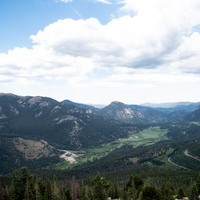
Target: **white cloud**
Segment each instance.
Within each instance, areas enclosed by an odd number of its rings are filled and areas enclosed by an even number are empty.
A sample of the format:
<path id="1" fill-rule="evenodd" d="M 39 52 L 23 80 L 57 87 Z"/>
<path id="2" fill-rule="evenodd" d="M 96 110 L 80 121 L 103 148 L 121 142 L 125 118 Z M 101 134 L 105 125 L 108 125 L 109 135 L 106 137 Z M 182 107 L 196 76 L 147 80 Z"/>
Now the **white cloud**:
<path id="1" fill-rule="evenodd" d="M 127 74 L 127 73 L 125 74 L 115 74 L 110 76 L 105 80 L 108 81 L 112 82 L 121 81 L 136 81 L 149 82 L 166 83 L 185 83 L 196 82 L 200 82 L 200 77 L 194 75 L 188 74 L 178 74 L 180 75 L 174 74 L 147 74 L 149 73 L 141 74 L 135 73 L 131 74 Z"/>
<path id="2" fill-rule="evenodd" d="M 70 19 L 60 20 L 48 26 L 42 31 L 40 30 L 37 34 L 30 37 L 34 44 L 33 49 L 21 48 L 16 48 L 6 54 L 0 54 L 0 75 L 5 76 L 1 81 L 7 80 L 6 77 L 14 76 L 20 80 L 22 78 L 56 80 L 67 79 L 71 85 L 87 79 L 88 74 L 91 74 L 94 68 L 100 68 L 108 70 L 116 75 L 110 77 L 120 81 L 117 73 L 122 73 L 121 77 L 125 77 L 131 80 L 141 80 L 162 81 L 187 82 L 193 80 L 198 81 L 198 79 L 192 75 L 176 75 L 178 74 L 189 73 L 200 74 L 200 35 L 196 32 L 192 33 L 192 28 L 200 23 L 200 2 L 196 0 L 180 0 L 174 1 L 170 0 L 166 1 L 162 0 L 124 0 L 122 10 L 126 12 L 134 11 L 135 15 L 133 17 L 126 15 L 111 21 L 106 25 L 102 25 L 97 19 L 93 18 L 85 20 L 74 20 Z M 143 75 L 137 75 L 150 70 L 151 74 L 149 76 Z M 64 2 L 70 2 L 67 0 L 61 0 Z M 100 0 L 105 3 L 109 1 Z"/>

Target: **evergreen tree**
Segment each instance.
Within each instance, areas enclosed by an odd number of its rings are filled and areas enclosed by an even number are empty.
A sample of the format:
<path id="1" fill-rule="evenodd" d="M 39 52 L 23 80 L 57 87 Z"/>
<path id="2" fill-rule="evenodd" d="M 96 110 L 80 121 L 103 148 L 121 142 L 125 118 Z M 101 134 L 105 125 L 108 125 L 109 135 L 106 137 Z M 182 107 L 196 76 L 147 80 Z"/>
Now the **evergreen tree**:
<path id="1" fill-rule="evenodd" d="M 60 200 L 61 199 L 60 196 L 60 187 L 55 174 L 54 173 L 53 180 L 53 189 L 54 199 L 56 200 Z"/>
<path id="2" fill-rule="evenodd" d="M 123 200 L 128 200 L 128 192 L 125 187 L 122 189 L 122 196 L 121 196 Z"/>
<path id="3" fill-rule="evenodd" d="M 100 174 L 99 174 L 89 182 L 91 182 L 91 183 L 94 187 L 94 198 L 97 200 L 104 200 L 106 198 L 106 194 L 104 190 L 104 188 L 107 189 L 111 186 L 111 182 L 107 182 L 105 179 L 100 177 Z"/>
<path id="4" fill-rule="evenodd" d="M 72 197 L 71 192 L 69 188 L 66 188 L 64 191 L 64 200 L 72 200 Z"/>
<path id="5" fill-rule="evenodd" d="M 29 187 L 33 195 L 34 190 L 33 183 L 32 175 L 31 177 L 29 170 L 25 167 L 23 167 L 20 169 L 20 173 L 16 172 L 18 171 L 12 173 L 12 184 L 11 195 L 11 199 L 17 200 L 21 200 L 25 198 L 25 191 L 27 188 L 27 179 L 29 183 Z"/>
<path id="6" fill-rule="evenodd" d="M 114 199 L 118 199 L 119 197 L 119 192 L 118 183 L 116 182 L 115 181 L 113 189 L 114 189 L 113 193 L 114 191 L 113 196 Z"/>
<path id="7" fill-rule="evenodd" d="M 161 192 L 164 200 L 174 200 L 173 195 L 174 194 L 171 188 L 166 186 L 166 188 L 165 186 Z"/>
<path id="8" fill-rule="evenodd" d="M 35 189 L 35 199 L 38 200 L 43 200 L 43 197 L 41 193 L 40 187 L 39 186 L 38 181 L 36 178 L 34 187 Z"/>
<path id="9" fill-rule="evenodd" d="M 127 191 L 129 187 L 132 188 L 133 187 L 133 183 L 136 190 L 140 187 L 138 186 L 140 186 L 144 184 L 143 180 L 141 180 L 143 179 L 133 173 L 134 174 L 130 176 L 129 180 L 126 185 L 126 187 Z"/>
<path id="10" fill-rule="evenodd" d="M 18 172 L 16 171 L 17 172 L 12 172 L 12 176 L 11 179 L 12 177 L 12 182 L 11 195 L 11 199 L 16 200 L 20 200 L 20 185 L 18 176 Z"/>
<path id="11" fill-rule="evenodd" d="M 77 186 L 75 180 L 75 176 L 73 176 L 72 179 L 72 198 L 73 200 L 77 200 L 77 187 L 76 189 Z"/>
<path id="12" fill-rule="evenodd" d="M 53 199 L 53 194 L 50 181 L 47 177 L 47 183 L 45 187 L 44 200 L 53 200 L 54 198 Z"/>
<path id="13" fill-rule="evenodd" d="M 178 193 L 177 194 L 177 198 L 182 199 L 180 198 L 186 197 L 186 194 L 184 190 L 180 187 Z"/>
<path id="14" fill-rule="evenodd" d="M 197 179 L 196 182 L 197 189 L 199 194 L 200 194 L 200 174 L 199 174 Z"/>
<path id="15" fill-rule="evenodd" d="M 190 190 L 189 195 L 189 200 L 198 200 L 199 199 L 199 195 L 197 187 L 195 182 L 194 182 Z"/>
<path id="16" fill-rule="evenodd" d="M 24 196 L 24 200 L 34 200 L 34 198 L 30 185 L 28 178 L 27 180 L 25 190 Z"/>
<path id="17" fill-rule="evenodd" d="M 32 182 L 33 184 L 32 175 L 31 177 L 30 172 L 26 167 L 22 167 L 20 170 L 19 185 L 20 183 L 20 197 L 19 195 L 20 200 L 23 199 L 24 199 L 25 191 L 27 188 L 27 180 L 30 188 L 30 190 L 33 195 L 33 190 L 35 189 L 31 186 L 33 186 Z"/>
<path id="18" fill-rule="evenodd" d="M 153 186 L 144 186 L 144 188 L 142 190 L 142 195 L 143 195 L 142 199 L 145 200 L 161 200 L 162 198 L 160 192 Z"/>
<path id="19" fill-rule="evenodd" d="M 39 177 L 37 181 L 38 189 L 38 190 L 42 197 L 44 197 L 45 189 L 46 187 L 44 181 L 40 178 Z"/>
<path id="20" fill-rule="evenodd" d="M 0 186 L 0 200 L 10 200 L 9 192 L 8 192 L 7 188 L 3 189 L 1 185 Z"/>
<path id="21" fill-rule="evenodd" d="M 67 183 L 64 189 L 64 200 L 72 200 L 72 198 L 70 186 L 69 182 L 67 180 Z"/>

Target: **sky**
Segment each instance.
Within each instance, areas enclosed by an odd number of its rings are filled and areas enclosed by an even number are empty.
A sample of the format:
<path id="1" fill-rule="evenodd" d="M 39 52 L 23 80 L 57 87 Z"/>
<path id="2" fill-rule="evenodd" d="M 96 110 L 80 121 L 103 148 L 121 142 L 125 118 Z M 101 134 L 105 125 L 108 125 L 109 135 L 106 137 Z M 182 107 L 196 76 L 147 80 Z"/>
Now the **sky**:
<path id="1" fill-rule="evenodd" d="M 140 104 L 148 102 L 154 103 L 175 102 L 183 101 L 200 102 L 200 0 L 194 0 L 76 0 L 1 0 L 0 5 L 0 93 L 12 93 L 23 96 L 46 96 L 61 101 L 67 99 L 75 102 L 91 104 L 108 104 L 115 100 L 128 104 Z"/>

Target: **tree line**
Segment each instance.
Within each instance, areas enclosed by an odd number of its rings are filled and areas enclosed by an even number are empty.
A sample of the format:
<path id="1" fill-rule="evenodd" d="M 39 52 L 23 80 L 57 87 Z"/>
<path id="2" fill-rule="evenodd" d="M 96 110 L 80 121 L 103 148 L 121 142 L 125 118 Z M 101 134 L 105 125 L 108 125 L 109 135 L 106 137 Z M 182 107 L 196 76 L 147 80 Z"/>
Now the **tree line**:
<path id="1" fill-rule="evenodd" d="M 74 175 L 71 180 L 66 181 L 65 184 L 59 183 L 55 174 L 52 181 L 48 177 L 45 181 L 41 178 L 36 177 L 31 175 L 29 170 L 25 167 L 21 167 L 20 171 L 16 171 L 12 173 L 12 182 L 11 186 L 4 187 L 0 186 L 0 200 L 105 200 L 109 199 L 136 200 L 168 200 L 181 199 L 188 196 L 190 200 L 195 200 L 199 199 L 200 189 L 200 174 L 196 181 L 192 183 L 191 187 L 185 191 L 181 186 L 176 192 L 168 177 L 163 183 L 160 187 L 153 185 L 150 178 L 144 181 L 143 179 L 134 173 L 130 176 L 128 181 L 122 184 L 122 183 L 116 181 L 114 182 L 108 181 L 98 173 L 95 177 L 90 180 L 90 184 L 88 185 L 83 184 L 83 180 L 77 183 Z"/>

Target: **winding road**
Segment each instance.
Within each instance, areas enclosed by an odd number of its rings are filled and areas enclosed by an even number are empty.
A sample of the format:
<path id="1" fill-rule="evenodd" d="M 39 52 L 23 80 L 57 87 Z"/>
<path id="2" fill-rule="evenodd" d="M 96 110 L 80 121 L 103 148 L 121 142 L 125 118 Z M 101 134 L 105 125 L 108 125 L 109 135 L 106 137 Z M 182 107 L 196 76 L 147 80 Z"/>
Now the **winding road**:
<path id="1" fill-rule="evenodd" d="M 168 159 L 168 163 L 169 162 L 174 165 L 181 168 L 188 170 L 192 171 L 191 170 L 191 169 L 181 166 L 177 164 L 176 164 L 170 160 L 171 158 L 170 156 Z"/>
<path id="2" fill-rule="evenodd" d="M 188 153 L 188 148 L 186 151 L 185 149 L 184 155 L 192 158 L 196 160 L 200 161 L 200 158 L 199 157 L 195 157 L 191 155 Z M 170 160 L 171 158 L 170 156 L 168 159 L 168 163 L 169 162 L 174 165 L 180 167 L 184 169 L 191 170 L 191 169 L 183 167 L 183 166 L 178 165 L 174 163 Z"/>
<path id="3" fill-rule="evenodd" d="M 199 161 L 200 161 L 200 158 L 196 157 L 193 156 L 188 153 L 188 149 L 184 152 L 184 156 L 185 155 L 189 157 L 193 158 Z"/>

